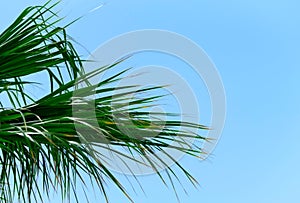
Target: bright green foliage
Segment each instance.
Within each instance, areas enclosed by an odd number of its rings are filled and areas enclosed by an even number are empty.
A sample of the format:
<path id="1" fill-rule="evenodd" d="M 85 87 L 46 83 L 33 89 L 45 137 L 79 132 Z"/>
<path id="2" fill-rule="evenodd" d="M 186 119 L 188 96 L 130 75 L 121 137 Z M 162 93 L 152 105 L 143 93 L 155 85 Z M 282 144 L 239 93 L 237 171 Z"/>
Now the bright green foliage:
<path id="1" fill-rule="evenodd" d="M 99 146 L 105 148 L 112 146 L 121 146 L 133 153 L 139 154 L 148 165 L 165 181 L 157 169 L 158 164 L 164 164 L 163 160 L 148 158 L 155 155 L 156 150 L 163 151 L 167 148 L 174 148 L 192 156 L 200 156 L 202 152 L 198 147 L 184 142 L 184 138 L 193 138 L 205 140 L 203 136 L 180 130 L 180 126 L 195 129 L 208 129 L 204 126 L 176 120 L 177 114 L 167 114 L 167 120 L 160 123 L 151 124 L 147 107 L 152 105 L 161 95 L 148 96 L 154 91 L 162 87 L 155 87 L 140 89 L 139 93 L 148 93 L 145 98 L 132 100 L 127 96 L 132 94 L 132 86 L 118 87 L 121 92 L 117 93 L 112 84 L 121 79 L 125 71 L 103 80 L 98 85 L 92 85 L 86 82 L 86 88 L 78 86 L 88 78 L 114 67 L 117 63 L 109 66 L 100 68 L 96 71 L 91 73 L 83 73 L 81 60 L 66 33 L 65 27 L 57 27 L 57 23 L 60 20 L 52 10 L 55 5 L 49 1 L 43 6 L 28 7 L 20 15 L 0 36 L 0 97 L 7 96 L 13 108 L 0 107 L 0 181 L 1 189 L 0 194 L 1 202 L 10 202 L 17 198 L 25 202 L 41 202 L 50 191 L 59 189 L 63 199 L 68 199 L 72 191 L 76 199 L 77 182 L 81 182 L 85 185 L 87 180 L 82 178 L 82 174 L 86 173 L 90 178 L 91 182 L 95 182 L 108 202 L 105 190 L 105 179 L 110 179 L 130 199 L 126 191 L 100 158 L 99 152 L 93 150 L 92 146 Z M 33 81 L 24 81 L 24 76 L 29 76 L 43 71 L 49 75 L 50 93 L 42 98 L 34 99 L 26 92 L 25 85 L 39 85 Z M 127 134 L 118 128 L 114 115 L 118 115 L 127 124 L 126 128 L 141 132 L 141 136 Z M 90 114 L 83 114 L 90 105 L 94 105 L 98 126 L 89 126 Z M 92 131 L 88 138 L 79 134 L 75 125 Z M 174 160 L 179 167 L 193 184 L 197 182 L 193 178 L 179 163 Z M 172 177 L 177 178 L 173 170 L 166 166 L 168 176 L 172 185 Z M 147 136 L 147 132 L 158 132 L 156 137 Z M 170 144 L 171 141 L 180 143 L 180 147 Z M 120 152 L 119 156 L 129 156 Z M 94 100 L 89 96 L 96 94 Z M 76 98 L 73 97 L 76 89 Z M 78 117 L 73 115 L 83 115 Z M 125 117 L 129 114 L 130 118 Z"/>

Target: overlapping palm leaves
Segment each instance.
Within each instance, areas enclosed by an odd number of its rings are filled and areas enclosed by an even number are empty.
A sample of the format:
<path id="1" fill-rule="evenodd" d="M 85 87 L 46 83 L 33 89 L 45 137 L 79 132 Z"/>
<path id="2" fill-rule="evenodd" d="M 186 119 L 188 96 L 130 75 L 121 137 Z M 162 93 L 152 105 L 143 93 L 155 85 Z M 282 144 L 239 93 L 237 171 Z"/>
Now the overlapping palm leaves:
<path id="1" fill-rule="evenodd" d="M 82 69 L 82 62 L 66 33 L 65 27 L 57 27 L 57 22 L 60 20 L 52 10 L 56 6 L 49 1 L 45 5 L 30 7 L 24 10 L 20 15 L 0 36 L 0 94 L 1 98 L 7 97 L 11 107 L 7 109 L 1 100 L 0 117 L 0 168 L 1 202 L 11 202 L 16 198 L 28 202 L 34 201 L 38 202 L 43 201 L 43 196 L 53 190 L 60 190 L 63 199 L 68 198 L 72 190 L 75 200 L 78 181 L 85 185 L 87 180 L 83 177 L 83 173 L 90 177 L 90 181 L 99 187 L 108 202 L 108 198 L 105 189 L 105 180 L 111 180 L 131 200 L 125 189 L 110 171 L 106 164 L 105 160 L 98 151 L 93 150 L 93 146 L 102 147 L 122 156 L 135 160 L 134 156 L 114 150 L 111 146 L 120 146 L 142 157 L 142 164 L 149 165 L 161 178 L 165 182 L 158 169 L 160 164 L 165 166 L 172 185 L 172 177 L 177 178 L 176 174 L 165 162 L 154 154 L 158 150 L 167 154 L 165 148 L 172 148 L 194 156 L 200 156 L 202 152 L 200 148 L 189 143 L 184 142 L 184 138 L 193 138 L 204 140 L 206 138 L 185 130 L 180 130 L 182 126 L 192 129 L 208 129 L 204 126 L 176 120 L 176 114 L 167 114 L 167 120 L 152 122 L 147 107 L 151 106 L 162 95 L 156 95 L 154 91 L 163 87 L 151 87 L 134 90 L 135 85 L 114 88 L 114 83 L 120 80 L 126 71 L 121 72 L 103 80 L 97 85 L 88 84 L 87 79 L 104 71 L 112 68 L 120 62 L 99 68 L 95 71 L 90 73 L 84 73 Z M 29 85 L 36 85 L 36 81 L 27 81 L 27 77 L 41 72 L 47 73 L 49 79 L 50 93 L 38 99 L 33 99 L 25 87 Z M 176 164 L 184 173 L 193 184 L 197 182 L 193 178 L 175 159 Z M 121 119 L 129 133 L 124 132 L 118 125 Z M 90 125 L 91 116 L 95 116 L 98 125 Z M 145 96 L 134 99 L 130 96 L 135 92 Z M 85 130 L 85 136 L 78 132 L 78 127 Z M 87 113 L 92 105 L 95 114 Z M 154 136 L 146 136 L 152 132 L 156 132 Z"/>

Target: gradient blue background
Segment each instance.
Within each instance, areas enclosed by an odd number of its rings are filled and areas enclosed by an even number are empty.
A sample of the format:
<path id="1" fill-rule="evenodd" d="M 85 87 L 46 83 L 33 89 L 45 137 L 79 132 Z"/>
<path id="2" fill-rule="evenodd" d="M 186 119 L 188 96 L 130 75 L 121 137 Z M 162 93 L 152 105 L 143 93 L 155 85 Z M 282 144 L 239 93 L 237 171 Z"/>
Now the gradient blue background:
<path id="1" fill-rule="evenodd" d="M 200 188 L 196 191 L 181 174 L 188 196 L 178 187 L 181 203 L 194 203 L 198 202 L 213 203 L 225 202 L 236 203 L 280 203 L 284 202 L 295 203 L 300 202 L 300 129 L 299 125 L 300 115 L 300 95 L 299 91 L 300 83 L 300 2 L 295 0 L 275 1 L 246 0 L 242 1 L 233 0 L 227 1 L 190 0 L 186 1 L 166 0 L 139 1 L 135 0 L 107 0 L 105 6 L 94 12 L 87 14 L 92 9 L 100 5 L 102 1 L 64 0 L 60 6 L 62 10 L 62 16 L 66 16 L 66 22 L 84 14 L 84 18 L 74 24 L 68 29 L 69 34 L 91 51 L 107 40 L 125 32 L 141 29 L 163 29 L 179 33 L 191 39 L 204 49 L 214 62 L 222 77 L 227 97 L 227 112 L 226 125 L 219 143 L 212 156 L 206 162 L 186 157 L 180 161 L 200 182 Z M 143 203 L 162 202 L 177 202 L 176 198 L 171 188 L 166 188 L 156 176 L 144 176 L 139 179 L 146 193 L 145 196 L 139 188 L 136 195 L 129 189 L 135 202 Z M 0 30 L 4 29 L 20 12 L 25 6 L 44 2 L 29 0 L 25 2 L 13 0 L 1 2 Z M 108 185 L 111 202 L 116 203 L 129 202 L 112 184 Z M 130 186 L 122 176 L 115 174 L 124 181 L 125 186 Z M 99 200 L 103 200 L 101 194 L 97 194 Z M 51 202 L 56 202 L 56 198 L 52 198 Z M 81 53 L 87 56 L 86 51 Z"/>

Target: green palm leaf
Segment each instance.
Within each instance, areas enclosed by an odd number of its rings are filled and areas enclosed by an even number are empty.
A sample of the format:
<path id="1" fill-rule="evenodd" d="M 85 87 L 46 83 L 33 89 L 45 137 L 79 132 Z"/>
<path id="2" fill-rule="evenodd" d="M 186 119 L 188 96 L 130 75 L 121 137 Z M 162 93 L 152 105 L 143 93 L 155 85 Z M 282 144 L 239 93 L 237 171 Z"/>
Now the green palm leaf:
<path id="1" fill-rule="evenodd" d="M 183 138 L 193 138 L 205 141 L 205 137 L 180 128 L 184 127 L 188 129 L 208 129 L 204 126 L 187 122 L 177 121 L 180 115 L 168 113 L 167 120 L 152 122 L 147 107 L 153 105 L 163 95 L 156 95 L 154 91 L 163 87 L 151 87 L 138 90 L 142 95 L 153 95 L 131 100 L 130 95 L 135 92 L 134 86 L 128 86 L 113 88 L 113 84 L 121 79 L 126 70 L 103 80 L 98 85 L 92 85 L 87 82 L 85 88 L 79 85 L 88 78 L 114 67 L 118 63 L 103 67 L 91 73 L 83 73 L 81 60 L 68 37 L 64 27 L 57 27 L 58 18 L 56 13 L 52 12 L 54 5 L 49 1 L 43 6 L 28 7 L 20 15 L 0 36 L 0 96 L 6 95 L 10 102 L 12 108 L 5 108 L 3 104 L 0 110 L 0 198 L 5 202 L 12 202 L 15 197 L 26 202 L 43 201 L 43 194 L 48 194 L 52 189 L 61 191 L 62 199 L 69 198 L 71 190 L 76 198 L 77 179 L 86 185 L 86 181 L 83 177 L 84 172 L 90 177 L 91 181 L 96 183 L 108 202 L 105 190 L 105 180 L 110 179 L 130 199 L 125 189 L 114 176 L 106 164 L 105 159 L 100 152 L 92 148 L 96 146 L 105 149 L 109 149 L 119 156 L 129 158 L 140 164 L 146 164 L 161 177 L 162 181 L 166 182 L 159 171 L 159 166 L 164 165 L 171 183 L 178 176 L 167 164 L 156 155 L 156 151 L 164 152 L 169 159 L 174 159 L 164 150 L 172 148 L 194 156 L 201 156 L 202 151 L 199 147 L 185 142 Z M 42 72 L 47 72 L 51 89 L 49 94 L 39 99 L 33 99 L 24 86 L 38 84 L 37 81 L 26 81 L 25 77 Z M 91 115 L 88 113 L 90 106 L 94 106 L 97 125 L 90 125 Z M 197 181 L 175 160 L 176 164 L 194 185 Z M 132 156 L 112 148 L 113 146 L 121 147 L 132 153 Z M 78 127 L 87 132 L 84 136 L 78 132 Z M 125 126 L 123 130 L 118 127 L 119 121 Z M 135 159 L 133 154 L 137 154 L 143 161 Z M 158 117 L 166 114 L 156 113 Z M 156 136 L 150 136 L 154 131 Z M 133 130 L 138 133 L 130 134 Z"/>

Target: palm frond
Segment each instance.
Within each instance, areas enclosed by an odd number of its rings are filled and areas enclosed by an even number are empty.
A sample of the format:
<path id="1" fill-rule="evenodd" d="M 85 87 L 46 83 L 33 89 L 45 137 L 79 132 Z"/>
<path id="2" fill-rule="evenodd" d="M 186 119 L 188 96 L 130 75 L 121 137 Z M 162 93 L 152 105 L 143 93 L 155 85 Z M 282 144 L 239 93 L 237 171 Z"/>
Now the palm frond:
<path id="1" fill-rule="evenodd" d="M 23 77 L 44 71 L 48 73 L 52 92 L 58 86 L 63 85 L 67 75 L 71 79 L 76 78 L 82 71 L 81 61 L 77 53 L 72 44 L 68 39 L 66 33 L 65 28 L 54 26 L 61 20 L 50 10 L 57 4 L 49 5 L 51 1 L 42 6 L 37 6 L 29 7 L 23 11 L 20 15 L 0 36 L 0 93 L 6 93 L 10 99 L 11 103 L 14 107 L 19 107 L 25 105 L 29 102 L 34 102 L 30 95 L 24 92 L 24 85 L 33 83 L 24 81 Z M 65 71 L 67 74 L 63 74 Z"/>
<path id="2" fill-rule="evenodd" d="M 10 202 L 16 197 L 24 202 L 43 201 L 43 194 L 48 194 L 52 189 L 61 191 L 62 199 L 69 198 L 71 190 L 76 198 L 77 180 L 86 184 L 83 174 L 87 174 L 92 182 L 96 182 L 102 193 L 108 202 L 105 187 L 105 180 L 109 179 L 131 200 L 125 189 L 110 170 L 106 162 L 106 158 L 96 147 L 109 150 L 120 157 L 129 158 L 137 163 L 149 166 L 158 174 L 162 181 L 166 183 L 158 168 L 165 166 L 170 181 L 173 186 L 173 178 L 177 179 L 177 174 L 155 152 L 162 152 L 179 167 L 192 183 L 196 185 L 196 180 L 170 155 L 166 149 L 173 149 L 197 157 L 201 156 L 202 150 L 197 146 L 184 141 L 186 137 L 206 141 L 205 137 L 192 133 L 192 130 L 209 130 L 205 126 L 198 124 L 181 121 L 177 119 L 179 115 L 171 113 L 163 114 L 158 112 L 150 115 L 163 116 L 167 115 L 167 119 L 154 122 L 149 117 L 149 106 L 154 105 L 162 95 L 157 95 L 154 91 L 163 87 L 158 86 L 139 89 L 138 91 L 134 90 L 135 85 L 116 88 L 112 86 L 122 78 L 126 70 L 104 79 L 97 86 L 84 82 L 90 77 L 112 68 L 120 62 L 100 68 L 93 72 L 87 74 L 82 71 L 81 60 L 72 44 L 68 39 L 64 28 L 56 27 L 57 19 L 56 14 L 51 11 L 56 4 L 51 5 L 49 0 L 44 6 L 28 7 L 0 36 L 0 94 L 7 94 L 14 108 L 0 108 L 0 183 L 1 187 L 0 198 L 5 202 Z M 32 99 L 29 94 L 24 91 L 24 85 L 32 85 L 35 81 L 24 81 L 24 76 L 35 74 L 42 71 L 48 72 L 51 92 L 47 95 L 37 100 Z M 132 99 L 131 95 L 138 92 L 145 97 Z M 127 150 L 129 154 L 113 149 L 114 146 Z M 66 79 L 62 72 L 64 68 L 68 74 Z M 142 161 L 136 160 L 134 154 L 138 154 Z M 90 123 L 95 116 L 97 123 Z M 42 179 L 42 187 L 38 181 Z M 79 85 L 85 83 L 85 88 Z"/>

